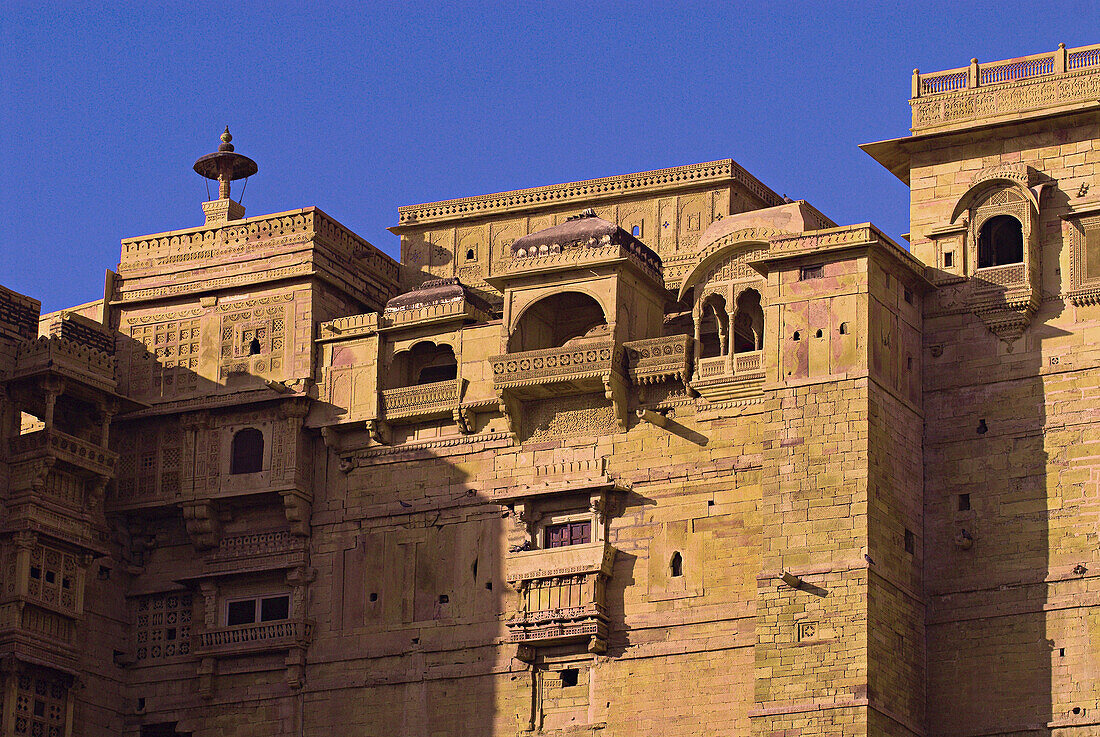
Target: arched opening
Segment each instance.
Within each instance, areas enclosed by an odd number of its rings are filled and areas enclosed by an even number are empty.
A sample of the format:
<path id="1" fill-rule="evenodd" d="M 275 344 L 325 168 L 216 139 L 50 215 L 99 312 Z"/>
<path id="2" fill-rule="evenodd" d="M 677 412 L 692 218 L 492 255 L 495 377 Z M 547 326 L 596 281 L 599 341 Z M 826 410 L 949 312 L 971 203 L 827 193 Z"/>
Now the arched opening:
<path id="1" fill-rule="evenodd" d="M 727 355 L 728 351 L 728 342 L 729 320 L 725 299 L 721 296 L 716 294 L 711 294 L 704 299 L 698 334 L 701 345 L 700 359 L 710 358 Z"/>
<path id="2" fill-rule="evenodd" d="M 263 433 L 257 428 L 245 428 L 234 434 L 231 446 L 231 453 L 230 474 L 240 474 L 255 473 L 261 471 L 263 466 L 264 446 Z"/>
<path id="3" fill-rule="evenodd" d="M 457 361 L 452 347 L 446 344 L 436 344 L 428 341 L 415 344 L 411 349 L 396 354 L 390 366 L 387 383 L 391 389 L 457 379 Z"/>
<path id="4" fill-rule="evenodd" d="M 749 288 L 742 292 L 737 298 L 734 325 L 734 353 L 749 352 L 763 349 L 763 337 L 764 317 L 761 302 L 761 295 L 757 290 Z"/>
<path id="5" fill-rule="evenodd" d="M 584 294 L 576 292 L 564 292 L 544 298 L 527 308 L 521 317 L 509 340 L 509 352 L 519 352 L 559 347 L 591 339 L 606 339 L 609 334 L 609 328 L 602 308 L 596 300 Z"/>
<path id="6" fill-rule="evenodd" d="M 1023 262 L 1023 235 L 1020 221 L 1009 215 L 999 215 L 991 218 L 983 223 L 979 232 L 978 245 L 978 268 L 998 266 Z"/>
<path id="7" fill-rule="evenodd" d="M 253 338 L 249 344 L 249 355 L 259 355 L 261 352 L 261 346 L 260 342 L 257 338 Z"/>
<path id="8" fill-rule="evenodd" d="M 683 577 L 683 560 L 680 551 L 673 552 L 670 562 L 670 577 Z"/>

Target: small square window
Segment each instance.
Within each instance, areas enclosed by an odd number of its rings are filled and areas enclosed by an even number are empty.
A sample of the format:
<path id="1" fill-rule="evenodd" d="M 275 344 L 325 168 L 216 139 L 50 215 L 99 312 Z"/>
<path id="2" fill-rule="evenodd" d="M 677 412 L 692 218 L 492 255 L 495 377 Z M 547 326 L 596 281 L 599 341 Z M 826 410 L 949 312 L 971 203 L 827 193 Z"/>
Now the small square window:
<path id="1" fill-rule="evenodd" d="M 805 266 L 800 268 L 800 280 L 806 280 L 820 278 L 824 277 L 824 269 L 823 265 L 813 265 L 811 266 Z"/>
<path id="2" fill-rule="evenodd" d="M 906 288 L 903 292 L 903 297 L 906 303 L 913 304 L 914 298 L 913 293 L 910 289 Z"/>
<path id="3" fill-rule="evenodd" d="M 957 507 L 958 511 L 967 511 L 971 509 L 970 495 L 967 493 L 964 494 L 959 494 Z"/>
<path id="4" fill-rule="evenodd" d="M 946 251 L 943 255 L 943 264 L 944 268 L 953 268 L 954 264 L 954 255 L 955 255 L 953 251 Z"/>
<path id="5" fill-rule="evenodd" d="M 562 547 L 572 545 L 591 543 L 591 521 L 579 521 L 552 525 L 548 525 L 545 530 L 545 548 L 551 548 Z"/>

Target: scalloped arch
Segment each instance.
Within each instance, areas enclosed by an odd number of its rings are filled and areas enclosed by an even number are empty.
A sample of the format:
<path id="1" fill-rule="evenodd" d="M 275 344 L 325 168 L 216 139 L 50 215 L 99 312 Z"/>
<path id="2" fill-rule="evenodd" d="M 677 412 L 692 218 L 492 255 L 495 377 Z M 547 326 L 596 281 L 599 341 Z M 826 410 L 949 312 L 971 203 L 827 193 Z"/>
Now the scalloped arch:
<path id="1" fill-rule="evenodd" d="M 682 299 L 689 288 L 693 287 L 700 277 L 722 258 L 728 256 L 730 251 L 738 250 L 752 246 L 770 248 L 770 239 L 775 237 L 793 235 L 789 232 L 776 229 L 757 228 L 753 227 L 734 231 L 718 239 L 699 253 L 699 260 L 683 279 L 678 295 L 678 299 Z"/>
<path id="2" fill-rule="evenodd" d="M 570 293 L 577 293 L 588 297 L 595 301 L 603 314 L 605 323 L 611 325 L 608 308 L 600 297 L 592 291 L 579 285 L 571 285 L 566 289 L 552 291 L 542 294 L 521 308 L 519 312 L 513 315 L 508 330 L 508 337 L 511 338 L 526 312 L 535 305 L 549 298 Z"/>
<path id="3" fill-rule="evenodd" d="M 1038 197 L 1032 189 L 1024 185 L 1016 178 L 1001 175 L 994 171 L 990 177 L 978 180 L 959 198 L 953 211 L 950 222 L 955 223 L 961 215 L 971 208 L 977 200 L 992 190 L 999 189 L 1011 189 L 1021 194 L 1026 201 L 1030 203 L 1033 209 L 1032 215 L 1037 216 L 1039 212 L 1039 202 Z"/>

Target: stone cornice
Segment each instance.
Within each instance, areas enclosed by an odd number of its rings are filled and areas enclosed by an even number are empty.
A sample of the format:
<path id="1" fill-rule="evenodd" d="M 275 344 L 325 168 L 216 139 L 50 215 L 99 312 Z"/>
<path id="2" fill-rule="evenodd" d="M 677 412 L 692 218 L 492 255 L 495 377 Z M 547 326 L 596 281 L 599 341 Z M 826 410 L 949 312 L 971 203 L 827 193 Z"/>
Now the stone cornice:
<path id="1" fill-rule="evenodd" d="M 399 225 L 391 230 L 399 232 L 405 227 L 471 217 L 542 209 L 577 203 L 627 196 L 644 195 L 692 185 L 732 181 L 740 185 L 768 206 L 781 205 L 783 199 L 730 158 L 717 161 L 547 186 L 399 207 Z"/>

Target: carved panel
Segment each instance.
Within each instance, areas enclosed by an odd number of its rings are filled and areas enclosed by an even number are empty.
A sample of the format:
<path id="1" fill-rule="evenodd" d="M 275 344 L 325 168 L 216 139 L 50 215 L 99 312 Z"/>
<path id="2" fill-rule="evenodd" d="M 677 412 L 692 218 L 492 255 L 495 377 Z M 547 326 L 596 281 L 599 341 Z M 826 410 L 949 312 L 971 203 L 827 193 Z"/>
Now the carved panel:
<path id="1" fill-rule="evenodd" d="M 135 398 L 171 397 L 196 391 L 198 384 L 200 329 L 200 319 L 194 318 L 150 323 L 130 324 L 130 337 L 144 347 L 144 351 L 131 349 L 129 371 L 129 390 Z"/>
<path id="2" fill-rule="evenodd" d="M 602 436 L 616 432 L 617 424 L 615 409 L 611 404 L 598 404 L 593 401 L 594 397 L 581 395 L 531 402 L 525 407 L 529 440 L 552 439 L 580 435 Z"/>
<path id="3" fill-rule="evenodd" d="M 1100 213 L 1076 219 L 1068 224 L 1071 248 L 1069 284 L 1067 292 L 1071 301 L 1076 305 L 1100 304 Z"/>

